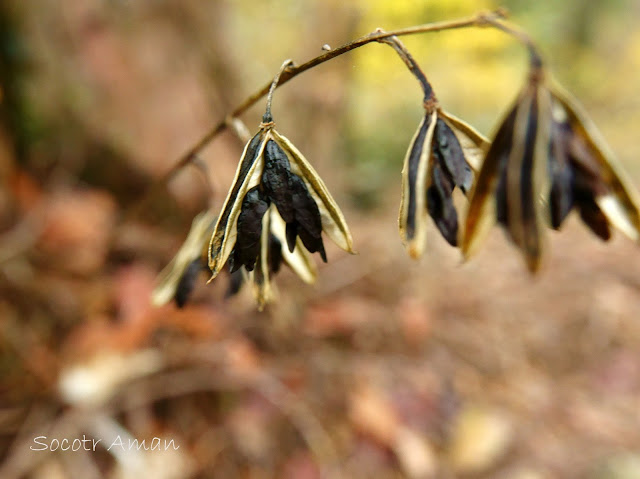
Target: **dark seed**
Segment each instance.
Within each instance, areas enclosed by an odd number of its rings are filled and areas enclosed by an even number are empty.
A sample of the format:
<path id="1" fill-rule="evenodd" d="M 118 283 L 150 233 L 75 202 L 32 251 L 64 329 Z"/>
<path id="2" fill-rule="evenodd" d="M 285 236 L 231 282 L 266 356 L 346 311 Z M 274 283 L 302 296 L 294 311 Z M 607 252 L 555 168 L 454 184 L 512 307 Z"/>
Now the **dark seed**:
<path id="1" fill-rule="evenodd" d="M 597 204 L 595 198 L 599 195 L 606 193 L 607 188 L 602 179 L 594 176 L 591 171 L 586 170 L 574 163 L 575 167 L 574 196 L 576 205 L 579 209 L 581 218 L 588 227 L 598 236 L 605 241 L 610 239 L 611 233 L 608 221 L 606 217 Z"/>
<path id="2" fill-rule="evenodd" d="M 327 259 L 323 244 L 322 238 L 313 236 L 305 229 L 298 227 L 298 234 L 305 247 L 308 251 L 312 253 L 319 252 L 322 259 L 326 264 Z"/>
<path id="3" fill-rule="evenodd" d="M 608 221 L 606 217 L 600 209 L 592 196 L 577 199 L 578 206 L 581 218 L 598 237 L 607 242 L 611 237 L 611 233 Z"/>
<path id="4" fill-rule="evenodd" d="M 269 140 L 266 145 L 264 155 L 265 162 L 262 178 L 262 183 L 265 193 L 276 206 L 280 215 L 286 223 L 290 222 L 294 220 L 294 211 L 291 196 L 291 191 L 289 186 L 291 173 L 289 161 L 285 153 L 275 141 Z"/>
<path id="5" fill-rule="evenodd" d="M 321 236 L 322 226 L 319 209 L 313 198 L 310 194 L 303 180 L 298 176 L 292 173 L 290 178 L 289 187 L 291 191 L 293 207 L 294 207 L 295 220 L 311 235 L 318 238 Z"/>
<path id="6" fill-rule="evenodd" d="M 241 210 L 237 222 L 237 237 L 234 252 L 233 266 L 232 273 L 236 271 L 244 265 L 247 271 L 253 271 L 256 260 L 260 250 L 260 238 L 262 231 L 262 219 L 269 206 L 268 200 L 265 200 L 259 190 L 259 187 L 253 187 L 245 196 L 242 203 Z"/>
<path id="7" fill-rule="evenodd" d="M 457 138 L 452 130 L 440 117 L 437 121 L 434 134 L 433 149 L 433 153 L 446 169 L 451 177 L 455 185 L 459 187 L 466 194 L 471 188 L 473 181 L 473 173 L 471 168 L 465 158 L 463 150 Z"/>
<path id="8" fill-rule="evenodd" d="M 269 271 L 274 274 L 278 272 L 280 268 L 283 259 L 282 252 L 282 245 L 279 239 L 275 235 L 271 234 L 269 236 L 268 254 L 269 266 Z"/>
<path id="9" fill-rule="evenodd" d="M 444 238 L 453 246 L 457 246 L 457 241 L 458 223 L 457 214 L 452 197 L 452 192 L 454 187 L 453 182 L 447 173 L 443 171 L 440 165 L 436 163 L 433 168 L 432 175 L 432 182 L 427 191 L 427 202 L 429 214 L 430 214 Z"/>
<path id="10" fill-rule="evenodd" d="M 506 189 L 506 181 L 507 165 L 509 157 L 509 153 L 512 147 L 513 133 L 517 108 L 513 108 L 498 131 L 487 155 L 496 156 L 497 170 L 497 184 L 495 192 L 496 204 L 496 215 L 497 221 L 507 227 L 508 215 L 508 207 Z"/>
<path id="11" fill-rule="evenodd" d="M 573 194 L 574 174 L 570 162 L 568 151 L 571 132 L 568 123 L 560 123 L 553 121 L 551 129 L 551 138 L 549 156 L 549 168 L 552 181 L 549 202 L 551 217 L 551 224 L 554 229 L 559 229 L 561 225 L 572 209 L 574 202 Z"/>
<path id="12" fill-rule="evenodd" d="M 239 292 L 243 284 L 244 280 L 243 275 L 241 270 L 237 270 L 230 274 L 229 279 L 227 290 L 225 293 L 225 298 L 229 298 L 233 296 Z"/>
<path id="13" fill-rule="evenodd" d="M 293 252 L 295 248 L 297 235 L 298 235 L 298 223 L 294 221 L 286 224 L 286 235 L 287 245 L 290 252 Z"/>
<path id="14" fill-rule="evenodd" d="M 181 308 L 186 304 L 195 286 L 195 283 L 201 271 L 206 270 L 206 265 L 202 263 L 202 259 L 198 258 L 190 263 L 181 277 L 176 288 L 174 299 L 178 307 Z"/>
<path id="15" fill-rule="evenodd" d="M 326 262 L 326 256 L 321 236 L 322 232 L 322 223 L 319 208 L 311 195 L 302 179 L 295 174 L 291 173 L 289 184 L 294 212 L 295 221 L 287 223 L 286 232 L 287 243 L 290 251 L 294 251 L 296 239 L 299 236 L 307 250 L 312 253 L 319 252 L 323 260 Z"/>

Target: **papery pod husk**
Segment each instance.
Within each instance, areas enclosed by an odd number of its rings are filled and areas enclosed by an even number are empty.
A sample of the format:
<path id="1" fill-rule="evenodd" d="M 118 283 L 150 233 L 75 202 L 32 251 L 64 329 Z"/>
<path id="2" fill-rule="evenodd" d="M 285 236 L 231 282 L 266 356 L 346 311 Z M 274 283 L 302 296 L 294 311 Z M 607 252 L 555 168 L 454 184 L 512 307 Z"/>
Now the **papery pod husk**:
<path id="1" fill-rule="evenodd" d="M 550 183 L 548 175 L 548 160 L 551 124 L 551 98 L 548 90 L 539 84 L 529 86 L 532 95 L 523 102 L 516 115 L 514 130 L 514 140 L 506 167 L 507 171 L 506 197 L 508 209 L 508 222 L 507 227 L 511 238 L 523 253 L 530 271 L 537 271 L 542 254 L 544 233 L 548 220 L 547 205 L 540 200 L 549 196 Z M 535 126 L 535 132 L 530 131 Z"/>
<path id="2" fill-rule="evenodd" d="M 240 212 L 243 199 L 248 190 L 256 186 L 260 183 L 263 167 L 263 157 L 262 153 L 269 136 L 269 130 L 261 129 L 246 145 L 239 163 L 232 186 L 226 198 L 209 244 L 208 263 L 212 275 L 209 281 L 213 280 L 219 273 L 226 262 L 234 246 L 237 233 L 237 220 Z"/>
<path id="3" fill-rule="evenodd" d="M 402 192 L 399 217 L 399 229 L 402 242 L 406 246 L 411 257 L 418 258 L 423 254 L 426 243 L 426 219 L 428 215 L 426 190 L 429 180 L 430 164 L 432 157 L 432 142 L 437 120 L 437 110 L 425 115 L 413 137 L 405 157 L 402 172 Z"/>
<path id="4" fill-rule="evenodd" d="M 193 220 L 192 225 L 185 241 L 169 264 L 164 268 L 158 276 L 157 284 L 151 295 L 151 301 L 154 306 L 161 306 L 169 302 L 176 297 L 177 291 L 183 277 L 189 270 L 190 266 L 193 262 L 202 260 L 204 267 L 207 242 L 213 230 L 216 217 L 214 213 L 210 210 L 199 213 Z"/>
<path id="5" fill-rule="evenodd" d="M 619 165 L 612 152 L 610 151 L 600 133 L 575 99 L 567 92 L 558 85 L 554 83 L 550 89 L 554 100 L 562 106 L 573 131 L 579 134 L 589 147 L 590 151 L 600 167 L 600 177 L 610 190 L 609 194 L 596 196 L 596 202 L 611 224 L 621 231 L 632 240 L 640 243 L 640 196 L 627 175 Z"/>
<path id="6" fill-rule="evenodd" d="M 285 137 L 272 129 L 272 137 L 285 152 L 290 160 L 291 171 L 300 177 L 306 185 L 308 190 L 318 207 L 320 213 L 323 231 L 342 249 L 350 253 L 355 253 L 353 249 L 353 240 L 345 219 L 340 209 L 335 201 L 332 197 L 323 181 L 298 149 Z"/>
<path id="7" fill-rule="evenodd" d="M 452 129 L 458 140 L 464 152 L 465 159 L 476 174 L 481 169 L 482 161 L 490 146 L 489 140 L 481 134 L 470 125 L 462 120 L 441 109 L 438 112 L 439 117 Z"/>
<path id="8" fill-rule="evenodd" d="M 258 309 L 262 311 L 265 305 L 271 302 L 275 299 L 276 294 L 271 282 L 271 276 L 269 260 L 269 237 L 271 225 L 271 214 L 264 214 L 262 222 L 262 233 L 260 241 L 260 252 L 254 270 L 248 273 L 248 277 L 252 287 L 252 291 L 258 305 Z"/>
<path id="9" fill-rule="evenodd" d="M 465 225 L 460 243 L 463 256 L 467 259 L 474 254 L 499 216 L 503 221 L 510 237 L 523 253 L 530 272 L 538 269 L 543 247 L 543 232 L 548 220 L 547 208 L 540 200 L 548 197 L 550 185 L 547 172 L 551 119 L 551 99 L 548 90 L 541 85 L 540 79 L 532 79 L 518 96 L 513 106 L 503 120 L 487 153 L 472 190 Z M 498 192 L 500 179 L 506 167 L 505 181 Z M 497 201 L 502 198 L 507 201 L 503 205 Z"/>
<path id="10" fill-rule="evenodd" d="M 431 176 L 433 172 L 433 145 L 437 128 L 438 120 L 442 120 L 452 132 L 460 145 L 464 159 L 475 175 L 481 163 L 481 159 L 489 148 L 489 141 L 468 124 L 443 110 L 439 109 L 430 113 L 426 113 L 412 139 L 409 147 L 405 156 L 402 174 L 402 192 L 399 219 L 400 236 L 411 257 L 418 258 L 422 256 L 426 245 L 427 218 L 429 214 L 428 196 L 427 192 L 433 183 Z M 452 245 L 456 245 L 455 231 L 452 239 L 441 229 L 441 233 Z"/>

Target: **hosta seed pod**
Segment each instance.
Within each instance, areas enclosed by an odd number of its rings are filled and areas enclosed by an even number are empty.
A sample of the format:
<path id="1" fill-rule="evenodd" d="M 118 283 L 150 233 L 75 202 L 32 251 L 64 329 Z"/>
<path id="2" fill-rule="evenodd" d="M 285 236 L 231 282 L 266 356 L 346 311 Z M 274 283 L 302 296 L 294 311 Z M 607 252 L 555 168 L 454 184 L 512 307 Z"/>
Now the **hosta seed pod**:
<path id="1" fill-rule="evenodd" d="M 402 175 L 402 193 L 399 217 L 400 235 L 411 256 L 417 259 L 423 254 L 426 242 L 427 216 L 431 216 L 443 237 L 453 246 L 457 246 L 458 226 L 458 216 L 453 201 L 453 190 L 457 187 L 466 193 L 470 189 L 473 182 L 473 167 L 479 164 L 479 159 L 488 148 L 488 141 L 467 124 L 440 109 L 434 101 L 426 103 L 427 111 L 415 134 L 405 157 Z"/>
<path id="2" fill-rule="evenodd" d="M 191 291 L 195 278 L 202 269 L 202 264 L 206 269 L 206 244 L 213 230 L 215 219 L 214 213 L 210 211 L 199 213 L 194 219 L 188 236 L 174 258 L 162 271 L 158 277 L 157 284 L 152 293 L 151 300 L 155 306 L 161 306 L 174 299 L 180 306 L 185 303 Z M 200 264 L 200 270 L 194 265 Z"/>
<path id="3" fill-rule="evenodd" d="M 353 252 L 351 235 L 341 212 L 320 177 L 297 149 L 284 137 L 276 132 L 272 121 L 262 124 L 260 130 L 249 142 L 245 148 L 233 184 L 225 201 L 222 212 L 212 234 L 209 250 L 209 263 L 213 279 L 228 260 L 233 273 L 243 268 L 253 286 L 253 291 L 260 308 L 273 299 L 275 295 L 270 279 L 284 260 L 304 281 L 313 282 L 316 272 L 307 254 L 318 252 L 323 260 L 327 260 L 321 233 L 326 232 L 338 245 L 349 252 Z"/>
<path id="4" fill-rule="evenodd" d="M 546 213 L 540 199 L 549 197 L 550 183 L 548 176 L 548 158 L 551 135 L 551 100 L 548 91 L 543 87 L 541 70 L 533 69 L 527 84 L 520 94 L 498 130 L 479 173 L 471 199 L 466 222 L 465 237 L 462 243 L 463 254 L 469 255 L 488 231 L 492 221 L 488 218 L 495 218 L 504 225 L 511 239 L 521 250 L 531 271 L 538 269 L 543 246 L 543 230 L 546 220 Z"/>
<path id="5" fill-rule="evenodd" d="M 504 226 L 510 238 L 522 252 L 532 273 L 538 269 L 542 254 L 543 232 L 545 225 L 558 230 L 572 209 L 577 209 L 583 222 L 601 239 L 609 240 L 612 225 L 636 241 L 640 238 L 640 220 L 638 195 L 603 143 L 596 129 L 569 96 L 557 86 L 550 86 L 539 59 L 534 57 L 529 78 L 514 105 L 501 124 L 487 153 L 472 192 L 461 247 L 466 259 L 475 252 L 495 220 Z"/>

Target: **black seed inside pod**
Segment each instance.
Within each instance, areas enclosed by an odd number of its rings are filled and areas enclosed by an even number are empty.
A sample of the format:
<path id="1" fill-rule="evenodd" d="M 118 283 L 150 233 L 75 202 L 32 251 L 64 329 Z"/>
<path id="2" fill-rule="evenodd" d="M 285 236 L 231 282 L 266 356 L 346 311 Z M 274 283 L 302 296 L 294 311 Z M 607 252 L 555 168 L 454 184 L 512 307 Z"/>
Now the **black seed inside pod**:
<path id="1" fill-rule="evenodd" d="M 243 200 L 240 213 L 237 222 L 237 237 L 233 255 L 232 273 L 236 271 L 244 265 L 247 271 L 253 271 L 256 260 L 260 251 L 260 239 L 262 231 L 262 219 L 269 206 L 269 200 L 261 194 L 258 186 L 248 191 Z"/>
<path id="2" fill-rule="evenodd" d="M 282 253 L 282 245 L 279 239 L 275 235 L 271 234 L 269 236 L 268 255 L 269 271 L 274 274 L 278 272 L 282 263 L 283 258 Z"/>
<path id="3" fill-rule="evenodd" d="M 453 181 L 448 174 L 441 167 L 437 162 L 433 165 L 432 178 L 432 182 L 427 191 L 427 203 L 429 213 L 435 222 L 439 230 L 445 239 L 453 246 L 457 246 L 457 239 L 458 223 L 457 214 L 453 202 L 452 193 L 454 186 Z"/>
<path id="4" fill-rule="evenodd" d="M 459 187 L 465 194 L 469 191 L 473 182 L 473 173 L 470 166 L 465 159 L 464 152 L 457 138 L 452 130 L 442 119 L 438 118 L 434 132 L 433 151 L 435 158 L 438 159 L 449 174 L 455 186 Z"/>
<path id="5" fill-rule="evenodd" d="M 199 257 L 190 263 L 181 277 L 176 288 L 174 299 L 178 307 L 181 308 L 186 304 L 194 288 L 197 279 L 200 272 L 205 270 L 206 266 Z"/>
<path id="6" fill-rule="evenodd" d="M 275 141 L 269 140 L 265 146 L 264 157 L 264 169 L 262 177 L 262 184 L 265 193 L 268 197 L 276 206 L 280 215 L 287 224 L 295 220 L 292 200 L 289 185 L 291 175 L 290 168 L 290 164 L 286 154 Z"/>
<path id="7" fill-rule="evenodd" d="M 309 192 L 305 183 L 299 176 L 292 172 L 288 157 L 283 149 L 274 140 L 269 140 L 265 146 L 264 157 L 264 169 L 262 177 L 262 186 L 265 194 L 270 201 L 274 203 L 280 215 L 286 224 L 286 235 L 287 245 L 290 251 L 294 250 L 298 236 L 309 252 L 319 252 L 323 260 L 327 261 L 321 236 L 322 230 L 321 218 L 318 206 Z"/>
<path id="8" fill-rule="evenodd" d="M 596 202 L 596 197 L 606 194 L 607 188 L 601 179 L 597 176 L 573 162 L 575 174 L 574 189 L 574 193 L 575 203 L 580 212 L 581 218 L 597 236 L 606 241 L 611 238 L 610 226 L 606 217 Z"/>
<path id="9" fill-rule="evenodd" d="M 242 286 L 244 280 L 242 270 L 238 270 L 230 273 L 229 277 L 229 281 L 227 289 L 225 293 L 225 298 L 229 298 L 233 296 L 239 292 Z"/>
<path id="10" fill-rule="evenodd" d="M 570 163 L 568 152 L 571 130 L 567 123 L 560 123 L 553 121 L 551 128 L 551 140 L 549 148 L 549 171 L 552 181 L 550 193 L 549 203 L 551 215 L 551 224 L 554 229 L 559 229 L 561 225 L 572 209 L 574 202 L 573 183 L 574 185 L 574 173 Z"/>
<path id="11" fill-rule="evenodd" d="M 302 179 L 298 176 L 292 173 L 290 177 L 289 185 L 294 211 L 295 221 L 291 226 L 287 223 L 287 243 L 291 252 L 295 246 L 295 233 L 299 236 L 307 250 L 312 253 L 319 252 L 324 262 L 326 262 L 326 257 L 321 236 L 322 230 L 321 218 L 319 208 L 311 195 Z"/>

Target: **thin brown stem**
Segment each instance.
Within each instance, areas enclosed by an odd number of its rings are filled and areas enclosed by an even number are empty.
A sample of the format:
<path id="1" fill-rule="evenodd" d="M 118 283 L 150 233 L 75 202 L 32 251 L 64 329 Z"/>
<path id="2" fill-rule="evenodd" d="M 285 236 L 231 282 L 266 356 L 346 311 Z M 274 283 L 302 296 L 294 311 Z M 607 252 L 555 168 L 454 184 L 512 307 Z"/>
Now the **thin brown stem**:
<path id="1" fill-rule="evenodd" d="M 542 65 L 542 59 L 535 44 L 527 32 L 513 25 L 508 24 L 501 19 L 493 16 L 488 16 L 484 18 L 485 25 L 495 28 L 513 37 L 527 47 L 530 57 L 530 63 L 533 68 L 540 68 Z"/>
<path id="2" fill-rule="evenodd" d="M 435 96 L 432 88 L 424 73 L 418 64 L 402 42 L 397 37 L 393 36 L 393 37 L 386 38 L 379 40 L 380 43 L 384 43 L 389 45 L 393 48 L 403 61 L 407 67 L 420 83 L 423 90 L 424 98 L 425 103 L 434 98 Z"/>
<path id="3" fill-rule="evenodd" d="M 263 117 L 263 123 L 269 123 L 273 121 L 271 110 L 272 100 L 274 92 L 278 85 L 281 76 L 284 71 L 290 66 L 294 65 L 293 60 L 288 59 L 283 62 L 280 69 L 274 78 L 271 84 L 267 97 L 267 102 L 266 109 L 265 113 Z"/>
<path id="4" fill-rule="evenodd" d="M 164 186 L 183 168 L 192 162 L 195 158 L 211 141 L 228 127 L 228 118 L 234 118 L 244 113 L 271 90 L 281 86 L 298 75 L 319 65 L 367 44 L 391 37 L 433 32 L 473 27 L 483 27 L 489 25 L 497 26 L 497 21 L 505 16 L 504 11 L 499 10 L 494 12 L 477 14 L 471 17 L 448 21 L 430 23 L 386 32 L 374 32 L 334 49 L 325 52 L 301 65 L 285 68 L 277 81 L 271 81 L 248 97 L 221 121 L 210 129 L 199 141 L 180 157 L 173 167 L 148 191 L 144 193 L 139 204 L 143 203 L 145 198 L 149 197 L 157 188 Z"/>

